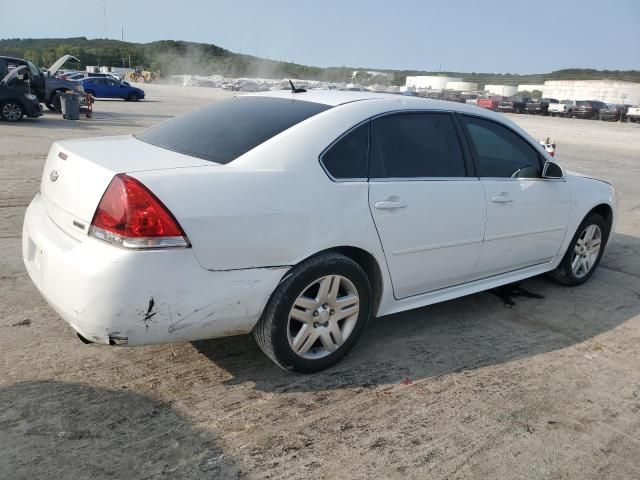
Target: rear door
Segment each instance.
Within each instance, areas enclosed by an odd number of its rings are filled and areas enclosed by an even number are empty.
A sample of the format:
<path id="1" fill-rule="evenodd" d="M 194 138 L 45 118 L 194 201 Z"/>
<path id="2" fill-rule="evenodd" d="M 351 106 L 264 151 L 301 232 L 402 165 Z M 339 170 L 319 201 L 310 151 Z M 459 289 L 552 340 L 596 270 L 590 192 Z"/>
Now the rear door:
<path id="1" fill-rule="evenodd" d="M 393 114 L 371 120 L 371 133 L 369 201 L 371 211 L 383 248 L 392 279 L 395 298 L 402 298 L 419 294 L 466 282 L 473 272 L 480 252 L 485 222 L 485 200 L 481 183 L 478 178 L 468 176 L 471 165 L 466 162 L 454 118 L 451 113 L 418 112 Z"/>
<path id="2" fill-rule="evenodd" d="M 517 133 L 503 125 L 485 118 L 461 115 L 484 190 L 486 202 L 486 226 L 483 246 L 473 279 L 499 274 L 547 262 L 557 255 L 565 235 L 569 218 L 570 206 L 570 191 L 564 179 L 541 179 L 543 157 L 531 144 Z"/>

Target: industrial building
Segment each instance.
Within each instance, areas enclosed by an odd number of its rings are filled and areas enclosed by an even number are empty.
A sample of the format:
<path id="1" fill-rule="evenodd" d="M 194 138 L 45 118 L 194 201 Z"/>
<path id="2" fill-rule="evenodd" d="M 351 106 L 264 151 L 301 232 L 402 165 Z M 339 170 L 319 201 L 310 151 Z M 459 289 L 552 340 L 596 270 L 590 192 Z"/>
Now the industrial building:
<path id="1" fill-rule="evenodd" d="M 542 89 L 543 96 L 560 100 L 564 99 L 577 100 L 597 100 L 609 103 L 636 105 L 640 104 L 640 83 L 605 80 L 554 80 L 552 81 L 546 81 Z"/>
<path id="2" fill-rule="evenodd" d="M 542 92 L 543 97 L 554 98 L 560 100 L 598 100 L 607 103 L 634 105 L 640 104 L 640 83 L 608 80 L 549 80 L 541 84 L 499 85 L 486 84 L 481 90 L 489 94 L 508 97 L 513 96 L 518 92 L 525 91 L 532 92 L 537 90 Z M 452 90 L 460 92 L 474 92 L 479 91 L 477 82 L 465 82 L 461 78 L 442 76 L 407 76 L 405 86 L 401 87 L 401 91 L 409 90 L 420 91 L 435 91 Z"/>

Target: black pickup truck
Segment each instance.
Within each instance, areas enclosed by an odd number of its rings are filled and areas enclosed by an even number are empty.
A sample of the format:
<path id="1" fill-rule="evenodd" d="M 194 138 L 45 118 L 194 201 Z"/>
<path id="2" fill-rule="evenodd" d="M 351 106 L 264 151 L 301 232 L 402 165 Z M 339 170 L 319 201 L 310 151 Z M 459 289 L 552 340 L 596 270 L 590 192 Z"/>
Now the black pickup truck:
<path id="1" fill-rule="evenodd" d="M 521 114 L 525 112 L 526 105 L 532 101 L 530 98 L 524 97 L 512 97 L 499 103 L 498 107 L 498 111 L 504 113 L 519 113 Z"/>
<path id="2" fill-rule="evenodd" d="M 532 102 L 527 104 L 524 111 L 528 114 L 532 114 L 549 115 L 548 111 L 550 103 L 559 103 L 558 99 L 548 98 L 543 98 L 541 99 L 532 101 Z"/>

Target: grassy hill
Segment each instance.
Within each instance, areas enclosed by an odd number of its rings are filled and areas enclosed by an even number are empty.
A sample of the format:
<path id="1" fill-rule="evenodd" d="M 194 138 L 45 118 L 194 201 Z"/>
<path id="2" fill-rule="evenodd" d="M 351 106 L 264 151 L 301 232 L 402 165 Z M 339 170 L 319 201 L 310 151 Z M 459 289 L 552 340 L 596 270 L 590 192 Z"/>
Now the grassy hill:
<path id="1" fill-rule="evenodd" d="M 164 75 L 183 73 L 210 75 L 217 74 L 234 77 L 247 76 L 257 76 L 275 78 L 295 78 L 334 81 L 351 81 L 352 70 L 371 70 L 371 68 L 337 67 L 323 68 L 259 58 L 254 56 L 235 53 L 212 44 L 167 40 L 141 44 L 107 39 L 88 39 L 84 37 L 71 38 L 9 39 L 0 40 L 0 53 L 29 58 L 41 66 L 49 66 L 54 60 L 67 53 L 74 55 L 82 61 L 78 68 L 84 69 L 86 65 L 134 66 L 142 65 L 149 69 L 158 70 Z M 393 74 L 392 84 L 403 85 L 406 75 L 432 75 L 437 74 L 458 77 L 481 84 L 502 84 L 541 83 L 547 80 L 605 79 L 640 82 L 640 70 L 616 71 L 585 69 L 567 69 L 532 75 L 455 72 L 401 71 L 378 69 Z M 384 78 L 364 76 L 358 79 L 364 83 L 385 83 Z"/>

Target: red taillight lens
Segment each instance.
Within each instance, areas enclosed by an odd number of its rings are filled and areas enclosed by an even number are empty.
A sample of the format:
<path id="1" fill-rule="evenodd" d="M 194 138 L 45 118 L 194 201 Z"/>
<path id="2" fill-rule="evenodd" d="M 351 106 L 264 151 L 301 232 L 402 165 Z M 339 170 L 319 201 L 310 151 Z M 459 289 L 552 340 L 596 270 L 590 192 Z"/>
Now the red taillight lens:
<path id="1" fill-rule="evenodd" d="M 97 208 L 88 234 L 123 247 L 135 248 L 188 247 L 189 243 L 182 229 L 174 217 L 156 196 L 137 180 L 124 174 L 115 176 L 107 188 Z"/>

